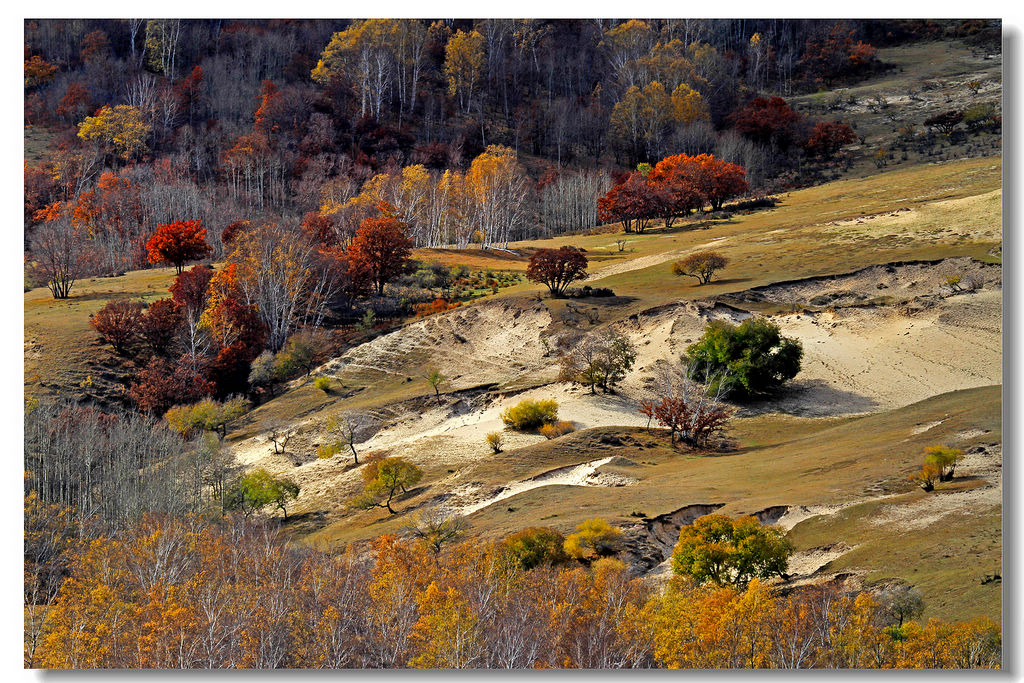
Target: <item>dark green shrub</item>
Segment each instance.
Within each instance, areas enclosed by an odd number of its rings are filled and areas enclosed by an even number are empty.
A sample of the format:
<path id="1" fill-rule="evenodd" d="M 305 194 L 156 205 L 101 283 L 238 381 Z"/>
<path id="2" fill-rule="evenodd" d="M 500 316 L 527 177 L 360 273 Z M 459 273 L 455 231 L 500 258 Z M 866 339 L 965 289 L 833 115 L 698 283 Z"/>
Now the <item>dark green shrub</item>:
<path id="1" fill-rule="evenodd" d="M 762 317 L 748 318 L 737 326 L 720 320 L 710 322 L 700 340 L 688 348 L 686 358 L 693 373 L 699 378 L 708 377 L 711 381 L 710 388 L 715 391 L 722 389 L 727 396 L 740 399 L 748 398 L 775 390 L 799 373 L 803 350 L 799 340 L 783 337 L 778 326 Z"/>

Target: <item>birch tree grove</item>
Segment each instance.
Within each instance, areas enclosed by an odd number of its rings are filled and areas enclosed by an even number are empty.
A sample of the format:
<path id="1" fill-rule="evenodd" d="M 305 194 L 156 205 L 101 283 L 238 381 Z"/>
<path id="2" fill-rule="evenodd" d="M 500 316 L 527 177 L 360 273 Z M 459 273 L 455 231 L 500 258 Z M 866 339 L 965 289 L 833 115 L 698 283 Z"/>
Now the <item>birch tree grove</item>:
<path id="1" fill-rule="evenodd" d="M 181 514 L 199 511 L 202 491 L 201 468 L 196 443 L 184 444 L 179 436 L 155 423 L 153 419 L 134 412 L 103 413 L 95 409 L 41 404 L 25 412 L 25 458 L 26 486 L 37 493 L 43 501 L 73 508 L 80 520 L 95 518 L 109 528 L 120 528 L 147 511 Z"/>
<path id="2" fill-rule="evenodd" d="M 598 224 L 597 207 L 597 200 L 612 188 L 612 181 L 605 172 L 581 170 L 575 173 L 563 173 L 554 181 L 544 186 L 541 194 L 540 215 L 543 233 L 538 237 L 549 237 L 575 231 L 591 229 Z"/>
<path id="3" fill-rule="evenodd" d="M 358 221 L 370 214 L 383 201 L 394 209 L 396 218 L 406 225 L 415 247 L 455 246 L 464 249 L 475 239 L 485 248 L 499 246 L 506 249 L 509 241 L 528 238 L 527 227 L 530 222 L 532 206 L 529 196 L 530 181 L 514 152 L 507 147 L 491 146 L 474 160 L 467 172 L 447 170 L 443 173 L 430 172 L 420 164 L 389 170 L 374 176 L 364 184 L 358 195 L 341 202 L 325 200 L 321 212 L 344 222 Z M 591 200 L 590 212 L 596 217 L 596 187 L 603 187 L 602 174 L 586 174 L 574 201 L 574 210 L 581 216 L 587 211 L 582 204 Z"/>
<path id="4" fill-rule="evenodd" d="M 315 246 L 295 233 L 272 225 L 244 233 L 236 239 L 234 251 L 228 259 L 237 266 L 235 274 L 246 305 L 254 306 L 268 331 L 267 346 L 273 352 L 282 347 L 293 329 L 301 325 L 318 325 L 322 320 L 328 303 L 339 291 L 339 279 L 330 259 L 320 255 Z"/>
<path id="5" fill-rule="evenodd" d="M 529 180 L 511 148 L 493 145 L 474 160 L 467 175 L 475 201 L 477 223 L 482 248 L 499 245 L 507 250 L 509 240 L 519 238 L 528 216 L 525 199 L 529 186 Z"/>

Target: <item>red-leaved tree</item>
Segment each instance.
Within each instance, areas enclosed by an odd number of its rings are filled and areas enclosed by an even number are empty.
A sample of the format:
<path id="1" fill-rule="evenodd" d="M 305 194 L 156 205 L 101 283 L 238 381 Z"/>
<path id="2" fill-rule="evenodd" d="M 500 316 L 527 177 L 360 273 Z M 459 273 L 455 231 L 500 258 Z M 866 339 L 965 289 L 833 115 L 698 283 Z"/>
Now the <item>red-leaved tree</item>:
<path id="1" fill-rule="evenodd" d="M 527 276 L 530 280 L 545 284 L 553 297 L 561 296 L 566 288 L 571 282 L 581 279 L 585 276 L 588 263 L 587 259 L 582 250 L 569 246 L 564 246 L 558 249 L 538 249 L 530 259 L 527 271 Z"/>
<path id="2" fill-rule="evenodd" d="M 106 342 L 110 343 L 118 354 L 126 354 L 132 345 L 139 337 L 144 305 L 140 302 L 121 299 L 110 301 L 90 317 L 90 324 Z"/>
<path id="3" fill-rule="evenodd" d="M 654 166 L 649 177 L 651 182 L 662 190 L 668 211 L 665 220 L 666 227 L 671 227 L 673 219 L 677 216 L 689 214 L 693 210 L 701 208 L 705 203 L 705 198 L 698 183 L 699 165 L 693 158 L 685 154 L 679 154 L 664 158 Z"/>
<path id="4" fill-rule="evenodd" d="M 797 141 L 797 129 L 802 117 L 799 113 L 795 112 L 783 98 L 777 96 L 769 98 L 759 97 L 753 99 L 742 108 L 732 114 L 731 118 L 736 131 L 759 143 L 766 144 L 773 142 L 781 149 L 786 149 Z"/>
<path id="5" fill-rule="evenodd" d="M 176 362 L 159 359 L 153 361 L 140 371 L 129 387 L 128 395 L 141 410 L 158 414 L 162 414 L 175 405 L 194 403 L 204 397 L 213 393 L 214 385 L 194 369 L 185 357 Z"/>
<path id="6" fill-rule="evenodd" d="M 742 166 L 716 158 L 712 155 L 703 154 L 692 158 L 696 168 L 695 182 L 706 202 L 710 204 L 713 210 L 720 210 L 726 200 L 742 195 L 750 189 L 746 177 L 746 170 Z"/>
<path id="7" fill-rule="evenodd" d="M 667 200 L 659 188 L 648 180 L 639 172 L 634 172 L 622 183 L 615 186 L 597 201 L 599 222 L 621 222 L 626 233 L 634 229 L 638 233 L 642 233 L 651 219 L 664 215 Z"/>
<path id="8" fill-rule="evenodd" d="M 385 284 L 405 272 L 410 261 L 412 242 L 403 223 L 393 216 L 389 206 L 383 203 L 378 207 L 382 215 L 364 219 L 347 250 L 349 268 L 356 273 L 363 274 L 374 286 L 378 296 L 382 296 Z"/>
<path id="9" fill-rule="evenodd" d="M 173 298 L 163 298 L 151 303 L 141 318 L 139 326 L 139 334 L 155 355 L 168 355 L 174 341 L 181 331 L 183 326 L 183 316 L 181 308 L 175 302 Z"/>
<path id="10" fill-rule="evenodd" d="M 180 275 L 186 262 L 204 258 L 212 252 L 212 248 L 206 241 L 206 231 L 201 220 L 191 220 L 189 221 L 176 221 L 172 223 L 158 226 L 157 230 L 147 243 L 148 259 L 151 263 L 168 263 L 174 265 Z"/>
<path id="11" fill-rule="evenodd" d="M 830 160 L 842 147 L 857 142 L 857 137 L 852 127 L 845 123 L 821 121 L 814 126 L 804 146 L 806 151 L 809 155 L 818 157 L 826 161 Z"/>

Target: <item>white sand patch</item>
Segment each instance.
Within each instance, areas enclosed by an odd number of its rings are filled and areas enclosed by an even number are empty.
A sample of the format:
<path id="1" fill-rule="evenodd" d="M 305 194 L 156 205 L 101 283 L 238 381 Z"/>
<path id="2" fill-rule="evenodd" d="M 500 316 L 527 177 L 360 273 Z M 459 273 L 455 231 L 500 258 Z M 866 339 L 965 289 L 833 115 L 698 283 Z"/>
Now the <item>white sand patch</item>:
<path id="1" fill-rule="evenodd" d="M 679 259 L 692 253 L 714 247 L 720 247 L 730 238 L 720 237 L 706 243 L 687 249 L 660 253 L 636 258 L 602 267 L 589 274 L 584 282 L 591 282 L 615 275 L 642 269 Z"/>
<path id="2" fill-rule="evenodd" d="M 795 553 L 789 559 L 787 573 L 794 578 L 806 577 L 817 573 L 829 563 L 851 551 L 852 547 L 840 542 Z"/>
<path id="3" fill-rule="evenodd" d="M 614 456 L 604 458 L 577 465 L 555 469 L 530 479 L 511 483 L 503 488 L 495 495 L 480 501 L 460 507 L 454 508 L 459 514 L 468 515 L 495 503 L 533 489 L 545 486 L 558 485 L 581 486 L 598 486 L 602 485 L 597 469 L 611 461 Z"/>
<path id="4" fill-rule="evenodd" d="M 937 421 L 929 422 L 916 426 L 910 430 L 912 434 L 920 434 L 925 432 L 929 430 L 942 424 L 942 420 Z"/>

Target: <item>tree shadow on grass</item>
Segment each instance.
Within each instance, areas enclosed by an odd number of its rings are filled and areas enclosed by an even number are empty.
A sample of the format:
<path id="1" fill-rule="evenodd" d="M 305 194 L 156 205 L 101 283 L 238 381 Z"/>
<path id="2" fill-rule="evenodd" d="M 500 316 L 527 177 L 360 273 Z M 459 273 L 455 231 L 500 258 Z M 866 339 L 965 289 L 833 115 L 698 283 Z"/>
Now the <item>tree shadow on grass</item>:
<path id="1" fill-rule="evenodd" d="M 790 383 L 776 394 L 740 404 L 737 416 L 744 417 L 751 417 L 771 413 L 782 413 L 803 417 L 821 417 L 862 414 L 876 411 L 880 406 L 873 398 L 835 387 L 822 380 L 804 380 Z"/>
<path id="2" fill-rule="evenodd" d="M 327 526 L 327 512 L 323 510 L 312 511 L 290 514 L 286 520 L 282 520 L 282 527 L 286 527 L 289 531 L 293 531 L 302 534 L 309 534 L 319 530 Z"/>
<path id="3" fill-rule="evenodd" d="M 710 286 L 729 285 L 747 282 L 751 282 L 752 278 L 735 278 L 719 279 L 715 278 L 704 287 Z"/>

